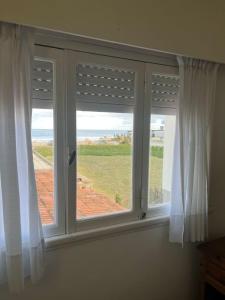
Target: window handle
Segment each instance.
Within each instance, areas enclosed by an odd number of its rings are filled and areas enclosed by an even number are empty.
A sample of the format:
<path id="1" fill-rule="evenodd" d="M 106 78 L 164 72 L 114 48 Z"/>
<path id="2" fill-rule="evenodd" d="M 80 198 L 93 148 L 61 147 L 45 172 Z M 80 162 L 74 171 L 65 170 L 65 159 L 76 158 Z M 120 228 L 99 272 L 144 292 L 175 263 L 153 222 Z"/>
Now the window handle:
<path id="1" fill-rule="evenodd" d="M 146 218 L 146 212 L 142 212 L 140 218 L 142 220 Z"/>
<path id="2" fill-rule="evenodd" d="M 69 161 L 69 165 L 70 167 L 73 163 L 75 159 L 76 155 L 76 150 L 75 150 L 70 154 Z"/>

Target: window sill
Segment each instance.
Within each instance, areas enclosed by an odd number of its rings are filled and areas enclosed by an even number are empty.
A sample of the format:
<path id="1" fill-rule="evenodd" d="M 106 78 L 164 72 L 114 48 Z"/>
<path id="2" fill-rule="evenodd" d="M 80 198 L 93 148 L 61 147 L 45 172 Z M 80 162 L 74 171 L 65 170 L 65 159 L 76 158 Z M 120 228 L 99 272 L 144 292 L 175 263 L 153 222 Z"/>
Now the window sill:
<path id="1" fill-rule="evenodd" d="M 102 238 L 106 238 L 112 236 L 116 234 L 121 234 L 126 232 L 130 232 L 138 230 L 143 230 L 146 228 L 153 227 L 164 226 L 169 224 L 169 217 L 168 216 L 158 217 L 148 219 L 135 221 L 127 223 L 119 224 L 98 229 L 84 231 L 82 232 L 57 236 L 45 239 L 47 251 L 54 249 L 60 248 L 70 244 L 78 243 L 88 241 L 93 241 Z"/>

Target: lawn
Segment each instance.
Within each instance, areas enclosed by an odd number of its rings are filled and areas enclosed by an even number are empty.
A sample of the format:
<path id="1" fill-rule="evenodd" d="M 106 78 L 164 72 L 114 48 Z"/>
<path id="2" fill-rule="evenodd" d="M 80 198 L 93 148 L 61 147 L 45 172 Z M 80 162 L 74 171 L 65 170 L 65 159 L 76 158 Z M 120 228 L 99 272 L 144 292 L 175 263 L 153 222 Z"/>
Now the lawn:
<path id="1" fill-rule="evenodd" d="M 78 150 L 80 156 L 86 155 L 84 156 L 127 156 L 131 155 L 131 146 L 128 144 L 120 144 L 116 145 L 104 144 L 94 144 L 90 145 L 80 144 Z"/>
<path id="2" fill-rule="evenodd" d="M 87 177 L 92 183 L 92 187 L 97 191 L 105 194 L 112 199 L 126 207 L 129 207 L 129 203 L 131 186 L 131 156 L 92 156 L 84 156 L 80 155 L 78 161 L 78 174 L 81 174 Z"/>
<path id="3" fill-rule="evenodd" d="M 151 169 L 150 167 L 149 176 L 151 185 L 150 188 L 150 193 L 151 205 L 159 203 L 161 203 L 162 199 L 162 178 L 163 164 L 163 160 L 164 159 L 153 156 L 150 159 Z"/>
<path id="4" fill-rule="evenodd" d="M 131 148 L 129 144 L 110 145 L 108 144 L 97 144 L 93 145 L 79 145 L 78 166 L 78 176 L 85 176 L 91 184 L 92 188 L 98 192 L 103 193 L 112 199 L 121 204 L 125 207 L 129 207 L 129 199 L 131 199 L 130 190 L 131 192 L 131 170 L 132 166 L 131 155 Z M 162 147 L 154 146 L 152 147 L 151 168 L 150 174 L 151 184 L 151 196 L 157 198 L 158 193 L 160 193 L 161 189 L 162 167 L 162 163 L 163 151 Z M 42 156 L 52 162 L 52 147 L 49 145 L 35 145 L 34 150 Z"/>

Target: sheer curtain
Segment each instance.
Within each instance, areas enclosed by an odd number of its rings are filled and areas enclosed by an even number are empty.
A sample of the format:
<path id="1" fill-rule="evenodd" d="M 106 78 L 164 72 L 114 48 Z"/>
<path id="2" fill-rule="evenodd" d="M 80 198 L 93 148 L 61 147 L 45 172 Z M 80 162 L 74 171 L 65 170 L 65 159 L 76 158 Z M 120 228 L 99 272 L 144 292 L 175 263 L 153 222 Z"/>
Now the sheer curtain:
<path id="1" fill-rule="evenodd" d="M 185 241 L 197 242 L 195 241 L 203 241 L 207 236 L 208 210 L 208 191 L 209 169 L 210 141 L 215 96 L 216 80 L 218 65 L 210 62 L 187 58 L 178 57 L 180 73 L 180 95 L 178 103 L 177 122 L 174 160 L 171 209 L 170 224 L 170 241 L 182 243 Z"/>
<path id="2" fill-rule="evenodd" d="M 32 33 L 22 27 L 10 24 L 0 23 L 0 283 L 8 282 L 11 291 L 17 293 L 23 289 L 24 282 L 24 278 L 30 274 L 32 281 L 37 281 L 41 276 L 43 269 L 43 244 L 42 231 L 39 214 L 32 156 L 31 133 L 31 87 L 30 74 L 32 59 L 32 50 L 33 46 Z"/>

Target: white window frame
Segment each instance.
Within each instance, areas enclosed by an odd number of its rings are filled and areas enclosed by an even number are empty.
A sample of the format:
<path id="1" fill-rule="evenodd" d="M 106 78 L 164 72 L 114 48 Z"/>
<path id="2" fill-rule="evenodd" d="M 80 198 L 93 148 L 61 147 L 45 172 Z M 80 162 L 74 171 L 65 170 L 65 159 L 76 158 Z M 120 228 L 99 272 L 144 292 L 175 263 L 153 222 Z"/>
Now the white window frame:
<path id="1" fill-rule="evenodd" d="M 53 109 L 54 123 L 54 209 L 55 223 L 51 224 L 43 224 L 43 228 L 44 236 L 47 237 L 58 235 L 65 234 L 65 175 L 64 168 L 65 162 L 63 158 L 65 157 L 65 114 L 64 79 L 63 72 L 64 54 L 62 50 L 51 48 L 39 46 L 35 46 L 34 56 L 34 60 L 47 61 L 53 63 L 53 97 L 52 101 L 34 99 L 32 105 L 33 108 L 46 109 Z"/>
<path id="2" fill-rule="evenodd" d="M 94 110 L 112 112 L 132 112 L 132 107 L 123 105 L 119 105 L 96 103 L 84 103 L 75 101 L 75 66 L 81 63 L 105 65 L 114 68 L 130 70 L 134 71 L 136 75 L 135 82 L 135 88 L 136 94 L 135 96 L 136 104 L 133 111 L 134 117 L 133 140 L 133 172 L 132 181 L 133 189 L 132 193 L 133 203 L 133 207 L 132 211 L 118 212 L 118 213 L 103 215 L 95 217 L 77 220 L 75 219 L 76 211 L 75 199 L 76 191 L 76 180 L 75 176 L 76 172 L 76 163 L 69 167 L 68 168 L 68 208 L 67 213 L 68 217 L 67 224 L 67 229 L 69 233 L 117 224 L 133 220 L 137 220 L 140 216 L 140 211 L 141 171 L 142 135 L 142 120 L 144 92 L 144 65 L 143 63 L 111 57 L 107 57 L 73 51 L 67 51 L 67 72 L 68 76 L 67 81 L 67 125 L 68 130 L 67 134 L 68 150 L 69 154 L 76 150 L 76 146 L 72 138 L 75 134 L 76 125 L 75 116 L 75 109 L 86 110 Z"/>
<path id="3" fill-rule="evenodd" d="M 148 207 L 149 179 L 149 169 L 150 165 L 149 162 L 150 140 L 150 130 L 151 116 L 152 114 L 169 115 L 176 115 L 176 109 L 169 107 L 164 106 L 160 107 L 154 107 L 152 104 L 152 75 L 154 74 L 173 76 L 178 76 L 179 74 L 178 68 L 174 66 L 169 66 L 146 63 L 145 88 L 144 114 L 143 118 L 144 120 L 143 141 L 143 158 L 142 165 L 143 163 L 142 171 L 142 200 L 143 218 L 154 218 L 164 216 L 168 216 L 170 209 L 170 203 L 165 203 Z"/>
<path id="4" fill-rule="evenodd" d="M 57 223 L 49 225 L 43 225 L 44 233 L 45 237 L 50 237 L 56 235 L 62 235 L 70 233 L 80 233 L 98 228 L 103 229 L 109 226 L 116 225 L 120 225 L 138 220 L 144 218 L 151 219 L 157 217 L 164 217 L 168 215 L 169 209 L 169 204 L 163 204 L 153 208 L 148 208 L 148 177 L 150 125 L 151 114 L 175 114 L 174 109 L 168 108 L 157 108 L 151 107 L 151 78 L 152 74 L 159 74 L 178 75 L 178 67 L 176 66 L 174 56 L 152 55 L 138 53 L 138 49 L 132 51 L 132 48 L 127 46 L 120 49 L 116 47 L 107 47 L 107 45 L 95 45 L 84 39 L 80 42 L 68 36 L 58 34 L 54 38 L 54 34 L 40 30 L 36 36 L 36 40 L 39 45 L 35 46 L 35 59 L 47 60 L 53 62 L 55 67 L 55 96 L 54 118 L 56 135 L 55 138 L 55 159 L 57 162 L 57 175 L 55 181 L 57 195 L 55 199 Z M 133 211 L 125 212 L 102 216 L 76 221 L 75 216 L 75 197 L 76 181 L 74 169 L 68 166 L 69 154 L 75 150 L 76 144 L 71 142 L 71 136 L 75 134 L 75 110 L 73 104 L 75 83 L 74 82 L 74 71 L 73 66 L 83 61 L 87 63 L 102 64 L 110 65 L 119 68 L 130 69 L 134 71 L 138 74 L 136 82 L 137 86 L 136 105 L 134 113 L 134 151 L 133 168 L 135 176 L 133 174 Z M 83 105 L 80 103 L 76 103 L 77 109 L 84 110 L 116 112 L 129 112 L 128 106 L 91 103 Z M 51 103 L 44 102 L 38 103 L 35 99 L 35 107 L 44 108 L 52 108 Z M 74 117 L 72 118 L 71 111 L 74 111 Z M 72 180 L 74 184 L 70 184 Z"/>

